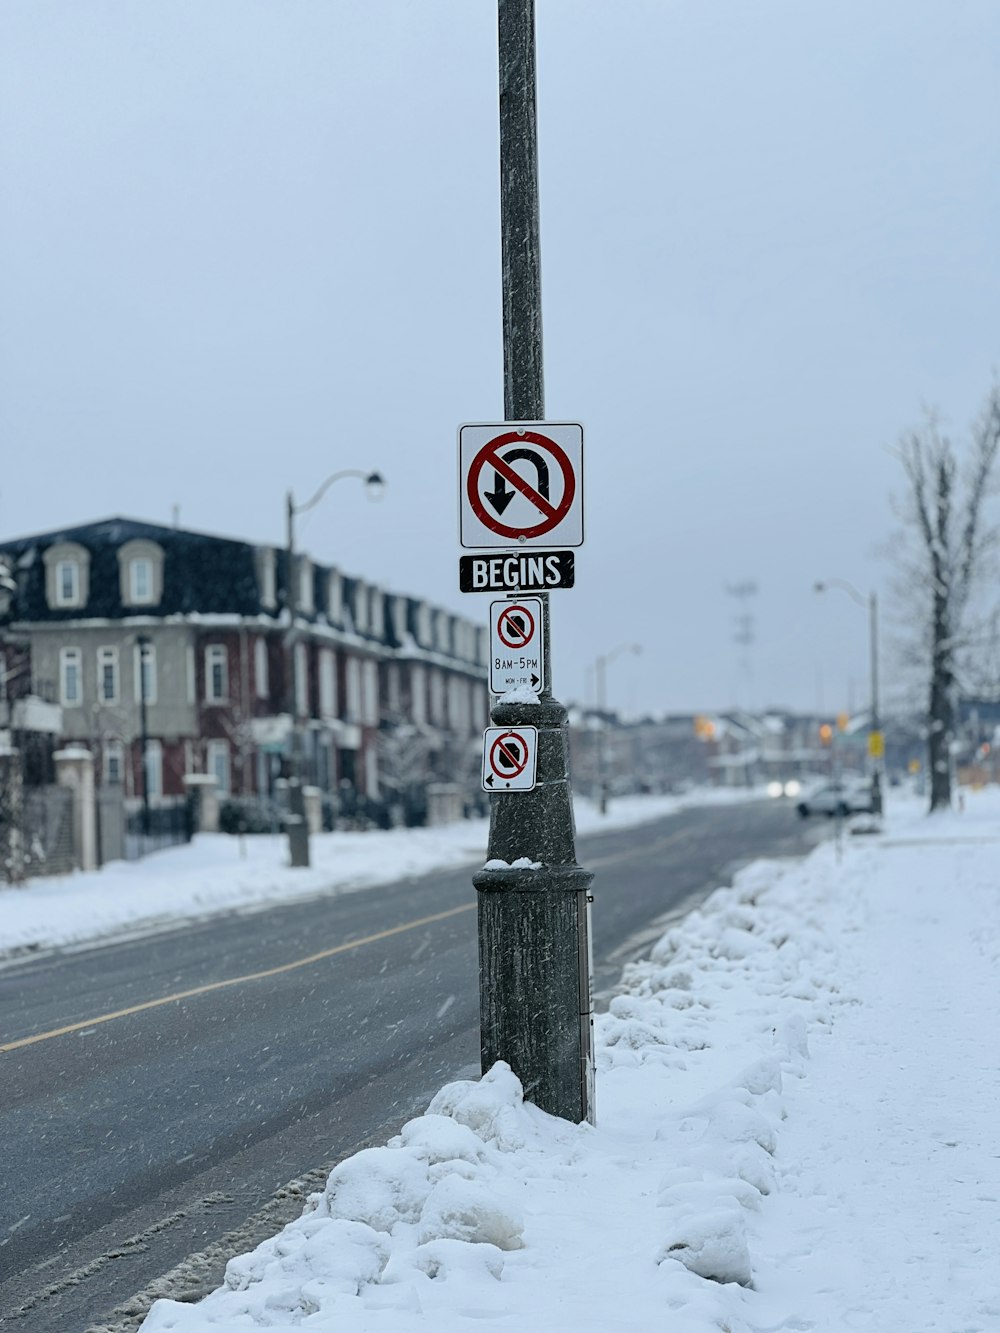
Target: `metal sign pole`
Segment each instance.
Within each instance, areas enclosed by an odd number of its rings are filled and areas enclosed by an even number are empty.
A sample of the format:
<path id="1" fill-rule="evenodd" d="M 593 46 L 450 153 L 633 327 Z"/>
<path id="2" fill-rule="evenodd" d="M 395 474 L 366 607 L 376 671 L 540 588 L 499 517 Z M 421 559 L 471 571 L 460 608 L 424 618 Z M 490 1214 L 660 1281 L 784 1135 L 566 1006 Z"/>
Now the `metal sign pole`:
<path id="1" fill-rule="evenodd" d="M 594 1119 L 589 924 L 591 874 L 577 864 L 572 800 L 568 772 L 566 709 L 552 697 L 548 596 L 542 591 L 542 681 L 537 702 L 497 702 L 491 714 L 496 727 L 537 727 L 537 771 L 534 789 L 492 795 L 488 860 L 508 865 L 525 858 L 539 869 L 483 869 L 472 880 L 479 894 L 479 933 L 482 1067 L 485 1073 L 498 1059 L 508 1062 L 521 1081 L 527 1098 L 546 1111 L 575 1122 Z M 501 212 L 503 282 L 504 407 L 507 422 L 544 421 L 535 73 L 534 0 L 498 0 L 499 44 Z"/>

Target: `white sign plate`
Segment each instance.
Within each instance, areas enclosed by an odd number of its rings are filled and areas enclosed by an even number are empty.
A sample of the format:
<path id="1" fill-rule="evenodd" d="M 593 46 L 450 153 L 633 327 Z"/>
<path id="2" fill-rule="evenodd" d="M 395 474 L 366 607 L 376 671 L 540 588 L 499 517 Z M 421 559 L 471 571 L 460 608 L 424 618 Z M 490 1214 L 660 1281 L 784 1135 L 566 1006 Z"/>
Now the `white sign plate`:
<path id="1" fill-rule="evenodd" d="M 484 736 L 484 751 L 482 781 L 483 789 L 490 792 L 529 791 L 534 789 L 536 782 L 537 745 L 538 731 L 534 726 L 519 726 L 511 728 L 494 727 L 486 729 Z"/>
<path id="2" fill-rule="evenodd" d="M 503 694 L 518 687 L 527 686 L 537 693 L 541 690 L 544 652 L 542 601 L 537 598 L 525 597 L 516 599 L 493 601 L 490 606 L 490 691 L 495 694 Z"/>
<path id="3" fill-rule="evenodd" d="M 583 544 L 583 427 L 578 423 L 552 422 L 465 424 L 459 428 L 460 545 L 467 548 L 516 547 L 577 547 Z"/>

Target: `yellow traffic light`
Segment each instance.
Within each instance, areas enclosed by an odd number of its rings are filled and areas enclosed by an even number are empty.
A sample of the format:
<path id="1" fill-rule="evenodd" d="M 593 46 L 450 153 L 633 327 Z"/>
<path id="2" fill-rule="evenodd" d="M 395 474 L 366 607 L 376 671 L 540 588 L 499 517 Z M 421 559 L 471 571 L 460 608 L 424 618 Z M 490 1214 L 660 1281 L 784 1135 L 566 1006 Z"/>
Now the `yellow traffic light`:
<path id="1" fill-rule="evenodd" d="M 819 729 L 820 744 L 827 745 L 831 744 L 833 736 L 833 727 L 828 723 L 823 723 Z"/>
<path id="2" fill-rule="evenodd" d="M 848 712 L 840 712 L 837 717 L 837 727 L 840 732 L 846 732 L 850 720 Z"/>

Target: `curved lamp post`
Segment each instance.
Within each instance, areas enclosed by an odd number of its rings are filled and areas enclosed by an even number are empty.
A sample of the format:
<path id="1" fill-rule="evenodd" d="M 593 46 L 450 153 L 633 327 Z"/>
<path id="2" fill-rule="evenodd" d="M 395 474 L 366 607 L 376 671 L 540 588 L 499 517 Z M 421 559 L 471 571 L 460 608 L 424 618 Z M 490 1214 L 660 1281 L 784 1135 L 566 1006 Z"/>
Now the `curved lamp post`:
<path id="1" fill-rule="evenodd" d="M 883 797 L 881 779 L 881 755 L 877 752 L 881 744 L 878 686 L 878 630 L 877 595 L 873 590 L 866 599 L 848 580 L 833 578 L 814 583 L 814 592 L 821 593 L 832 587 L 842 589 L 859 605 L 868 607 L 869 615 L 870 678 L 871 708 L 869 731 L 869 752 L 872 762 L 871 788 L 873 813 L 880 817 L 883 812 Z"/>
<path id="2" fill-rule="evenodd" d="M 379 472 L 345 469 L 328 476 L 310 499 L 301 504 L 296 504 L 291 490 L 286 494 L 286 555 L 287 559 L 285 601 L 289 616 L 289 625 L 286 642 L 285 702 L 291 721 L 291 753 L 290 758 L 288 828 L 290 863 L 292 867 L 308 867 L 310 863 L 309 832 L 306 816 L 302 777 L 303 761 L 303 737 L 299 722 L 295 683 L 295 625 L 298 603 L 298 584 L 295 563 L 294 521 L 296 516 L 315 507 L 334 483 L 347 478 L 356 478 L 362 481 L 370 500 L 382 499 L 386 483 Z"/>
<path id="3" fill-rule="evenodd" d="M 607 749 L 608 727 L 606 715 L 606 670 L 608 665 L 622 653 L 628 651 L 636 655 L 642 654 L 642 645 L 637 643 L 622 643 L 608 653 L 597 657 L 595 664 L 595 678 L 597 702 L 597 708 L 600 715 L 600 736 L 597 754 L 597 767 L 599 806 L 600 814 L 606 814 L 608 805 L 607 776 Z"/>

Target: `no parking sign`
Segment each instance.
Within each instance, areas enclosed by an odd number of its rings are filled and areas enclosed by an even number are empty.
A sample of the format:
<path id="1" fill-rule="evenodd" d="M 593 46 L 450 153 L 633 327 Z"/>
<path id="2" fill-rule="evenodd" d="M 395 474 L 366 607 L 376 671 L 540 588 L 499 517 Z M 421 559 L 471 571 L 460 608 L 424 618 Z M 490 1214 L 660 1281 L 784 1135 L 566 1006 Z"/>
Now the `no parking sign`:
<path id="1" fill-rule="evenodd" d="M 512 728 L 495 727 L 486 729 L 484 736 L 484 754 L 482 784 L 485 791 L 532 791 L 536 784 L 537 743 L 538 731 L 534 726 L 519 726 Z"/>

